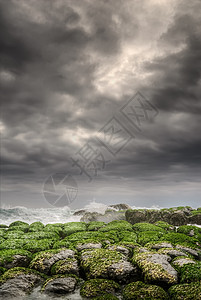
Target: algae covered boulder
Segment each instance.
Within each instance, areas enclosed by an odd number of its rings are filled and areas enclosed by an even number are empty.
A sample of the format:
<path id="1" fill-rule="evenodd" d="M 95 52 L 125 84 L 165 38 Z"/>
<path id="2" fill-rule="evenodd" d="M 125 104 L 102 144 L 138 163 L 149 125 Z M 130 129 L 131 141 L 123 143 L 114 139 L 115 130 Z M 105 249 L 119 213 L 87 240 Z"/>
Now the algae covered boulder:
<path id="1" fill-rule="evenodd" d="M 38 285 L 44 280 L 44 276 L 41 274 L 32 270 L 24 268 L 12 268 L 4 273 L 1 277 L 0 280 L 0 297 L 2 297 L 2 299 L 7 299 L 9 300 L 13 298 L 19 297 L 19 300 L 27 294 L 30 293 L 33 288 Z"/>
<path id="2" fill-rule="evenodd" d="M 120 282 L 125 282 L 130 280 L 137 275 L 137 268 L 133 266 L 126 258 L 122 253 L 115 251 L 107 249 L 96 249 L 94 250 L 88 250 L 82 251 L 81 256 L 81 266 L 87 278 L 106 278 L 116 280 Z"/>
<path id="3" fill-rule="evenodd" d="M 52 275 L 63 274 L 74 274 L 78 276 L 79 274 L 79 270 L 78 263 L 76 259 L 71 257 L 72 258 L 67 258 L 62 260 L 58 260 L 51 268 L 51 273 Z"/>
<path id="4" fill-rule="evenodd" d="M 137 265 L 141 270 L 144 277 L 144 281 L 147 283 L 150 283 L 159 285 L 163 287 L 167 287 L 178 282 L 178 274 L 176 270 L 172 267 L 170 263 L 171 259 L 168 255 L 161 254 L 150 252 L 145 252 L 143 253 L 135 254 L 133 258 L 133 263 Z"/>
<path id="5" fill-rule="evenodd" d="M 172 300 L 200 300 L 201 298 L 201 283 L 199 282 L 194 282 L 196 283 L 185 284 L 181 284 L 175 285 L 169 288 L 168 292 Z"/>
<path id="6" fill-rule="evenodd" d="M 133 282 L 129 284 L 124 288 L 123 293 L 123 299 L 128 300 L 134 300 L 132 299 L 141 300 L 139 299 L 148 300 L 168 300 L 169 298 L 168 294 L 160 287 L 155 285 L 146 284 L 140 281 L 136 281 L 138 282 Z"/>
<path id="7" fill-rule="evenodd" d="M 102 295 L 109 293 L 109 294 L 113 294 L 120 288 L 119 284 L 112 280 L 102 279 L 90 279 L 83 284 L 80 291 L 81 296 L 88 298 L 96 297 Z"/>
<path id="8" fill-rule="evenodd" d="M 74 291 L 77 283 L 77 279 L 75 276 L 69 275 L 60 275 L 47 279 L 42 288 L 41 291 L 49 295 L 64 295 Z"/>
<path id="9" fill-rule="evenodd" d="M 6 250 L 0 250 L 0 266 L 5 268 L 8 269 L 16 267 L 28 267 L 29 264 L 32 258 L 32 254 L 28 251 L 23 250 L 19 249 L 14 250 L 10 249 Z"/>
<path id="10" fill-rule="evenodd" d="M 30 264 L 30 268 L 46 274 L 50 274 L 51 268 L 57 261 L 61 260 L 70 259 L 70 258 L 74 259 L 74 251 L 67 249 L 57 249 L 53 250 L 45 251 L 37 253 L 33 260 L 32 260 Z"/>

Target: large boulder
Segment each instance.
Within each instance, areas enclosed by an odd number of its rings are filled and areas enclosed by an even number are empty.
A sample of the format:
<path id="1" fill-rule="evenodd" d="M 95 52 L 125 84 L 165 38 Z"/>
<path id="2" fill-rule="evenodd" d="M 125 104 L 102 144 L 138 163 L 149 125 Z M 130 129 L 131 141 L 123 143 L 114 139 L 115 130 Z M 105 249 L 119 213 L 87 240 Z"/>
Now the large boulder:
<path id="1" fill-rule="evenodd" d="M 77 279 L 75 277 L 69 276 L 57 276 L 59 277 L 54 277 L 47 280 L 44 284 L 42 291 L 43 292 L 47 294 L 54 295 L 58 295 L 67 294 L 74 291 L 77 283 Z"/>
<path id="2" fill-rule="evenodd" d="M 131 280 L 138 275 L 138 271 L 136 267 L 132 265 L 122 253 L 115 251 L 107 249 L 95 249 L 91 250 L 86 250 L 82 252 L 81 257 L 81 266 L 87 278 L 105 278 L 115 280 L 119 282 L 126 282 Z"/>
<path id="3" fill-rule="evenodd" d="M 172 267 L 170 263 L 171 259 L 168 255 L 161 254 L 150 252 L 146 252 L 134 255 L 133 259 L 133 263 L 137 265 L 141 270 L 143 274 L 145 282 L 159 285 L 163 287 L 167 287 L 173 284 L 176 284 L 178 280 L 178 275 L 176 270 Z"/>
<path id="4" fill-rule="evenodd" d="M 37 254 L 31 262 L 30 264 L 30 268 L 38 271 L 45 274 L 50 274 L 51 270 L 51 268 L 57 261 L 61 260 L 70 259 L 74 260 L 75 258 L 74 256 L 75 252 L 71 250 L 67 249 L 58 249 L 54 250 L 53 250 L 41 252 Z"/>
<path id="5" fill-rule="evenodd" d="M 127 285 L 123 290 L 123 299 L 128 300 L 138 299 L 157 300 L 168 300 L 169 298 L 167 293 L 161 287 L 154 285 L 146 284 L 140 281 L 136 281 L 138 282 L 133 282 Z"/>
<path id="6" fill-rule="evenodd" d="M 120 289 L 120 288 L 119 284 L 112 280 L 102 279 L 90 279 L 83 284 L 81 288 L 80 293 L 82 297 L 90 298 L 95 297 L 102 295 L 104 295 L 108 293 L 113 294 L 118 290 Z"/>
<path id="7" fill-rule="evenodd" d="M 23 268 L 13 268 L 4 273 L 1 277 L 0 282 L 0 298 L 3 299 L 7 299 L 9 300 L 13 298 L 17 298 L 22 299 L 26 294 L 30 293 L 33 288 L 42 282 L 43 278 L 32 270 Z"/>
<path id="8" fill-rule="evenodd" d="M 127 210 L 132 208 L 128 205 L 126 204 L 124 204 L 120 203 L 122 204 L 118 204 L 110 205 L 108 206 L 109 210 L 111 208 L 113 208 L 117 210 Z"/>

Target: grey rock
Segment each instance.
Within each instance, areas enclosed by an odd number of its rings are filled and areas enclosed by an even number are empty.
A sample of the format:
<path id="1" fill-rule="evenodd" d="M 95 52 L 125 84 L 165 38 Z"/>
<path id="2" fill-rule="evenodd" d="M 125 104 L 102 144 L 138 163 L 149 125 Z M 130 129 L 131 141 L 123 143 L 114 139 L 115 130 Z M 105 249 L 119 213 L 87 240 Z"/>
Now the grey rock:
<path id="1" fill-rule="evenodd" d="M 36 260 L 32 266 L 32 262 L 31 264 L 31 268 L 35 269 L 40 272 L 45 274 L 49 274 L 50 272 L 50 270 L 53 264 L 55 264 L 57 261 L 62 260 L 69 258 L 74 258 L 75 251 L 68 249 L 66 249 L 61 251 L 58 253 L 54 254 L 53 253 L 51 257 L 43 258 L 44 259 L 39 258 L 39 262 L 38 264 Z"/>
<path id="2" fill-rule="evenodd" d="M 196 258 L 198 259 L 199 255 L 199 251 L 197 251 L 188 247 L 187 247 L 180 245 L 176 245 L 176 248 L 182 250 L 184 252 L 186 252 L 192 255 Z"/>
<path id="3" fill-rule="evenodd" d="M 98 249 L 102 248 L 102 244 L 100 243 L 88 243 L 80 245 L 78 244 L 76 248 L 79 252 L 80 251 L 87 249 Z"/>
<path id="4" fill-rule="evenodd" d="M 191 259 L 180 258 L 182 259 L 179 259 L 175 261 L 171 264 L 173 264 L 173 266 L 177 266 L 181 267 L 185 265 L 190 263 L 191 265 L 193 263 L 194 265 L 195 261 Z"/>
<path id="5" fill-rule="evenodd" d="M 117 210 L 124 210 L 131 209 L 131 207 L 129 205 L 125 204 L 117 204 L 113 205 L 109 205 L 108 208 L 113 208 Z"/>
<path id="6" fill-rule="evenodd" d="M 117 251 L 125 255 L 125 256 L 129 256 L 129 251 L 126 247 L 120 246 L 112 245 L 110 246 L 106 249 Z"/>
<path id="7" fill-rule="evenodd" d="M 71 292 L 74 291 L 75 288 L 77 283 L 76 279 L 72 277 L 59 277 L 61 278 L 56 278 L 49 281 L 45 287 L 43 291 L 48 294 L 66 294 Z"/>
<path id="8" fill-rule="evenodd" d="M 109 266 L 108 271 L 108 277 L 121 283 L 124 283 L 130 281 L 131 278 L 137 278 L 138 274 L 138 272 L 137 268 L 127 261 L 121 261 L 123 262 L 115 263 Z"/>
<path id="9" fill-rule="evenodd" d="M 34 286 L 35 286 L 41 282 L 41 277 L 37 275 L 33 274 L 19 274 L 21 275 L 17 275 L 15 278 L 9 279 L 1 285 L 0 290 L 0 297 L 2 297 L 2 299 L 9 299 L 19 297 L 21 300 L 21 297 L 23 297 L 32 290 Z"/>
<path id="10" fill-rule="evenodd" d="M 165 248 L 173 248 L 173 245 L 169 243 L 163 242 L 156 244 L 150 247 L 153 249 L 160 250 L 158 249 Z"/>
<path id="11" fill-rule="evenodd" d="M 15 256 L 14 254 L 11 262 L 5 262 L 3 266 L 8 269 L 16 267 L 27 267 L 29 265 L 30 261 L 30 260 L 27 256 L 16 254 Z"/>

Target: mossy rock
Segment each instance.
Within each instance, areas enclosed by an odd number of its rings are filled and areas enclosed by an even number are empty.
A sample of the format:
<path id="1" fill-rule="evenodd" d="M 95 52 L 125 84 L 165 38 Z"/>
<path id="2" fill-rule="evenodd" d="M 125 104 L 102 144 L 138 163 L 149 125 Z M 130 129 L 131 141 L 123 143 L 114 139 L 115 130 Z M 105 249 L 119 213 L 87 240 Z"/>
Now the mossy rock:
<path id="1" fill-rule="evenodd" d="M 64 236 L 68 236 L 74 233 L 79 232 L 86 231 L 86 223 L 82 222 L 72 222 L 70 223 L 65 223 L 64 226 L 63 232 Z"/>
<path id="2" fill-rule="evenodd" d="M 33 274 L 39 276 L 43 279 L 47 279 L 48 277 L 44 274 L 28 268 L 20 267 L 15 267 L 6 271 L 0 278 L 0 285 L 1 285 L 7 281 L 7 280 L 15 278 L 20 275 L 28 275 Z"/>
<path id="3" fill-rule="evenodd" d="M 112 230 L 119 231 L 123 231 L 121 230 L 125 231 L 125 230 L 129 231 L 133 231 L 132 229 L 132 225 L 128 222 L 124 220 L 115 220 L 110 222 L 105 226 L 100 228 L 99 231 L 104 232 L 110 231 Z"/>
<path id="4" fill-rule="evenodd" d="M 144 246 L 146 244 L 150 242 L 157 241 L 159 241 L 163 235 L 164 234 L 159 231 L 142 231 L 144 232 L 139 232 L 138 234 L 137 241 L 140 245 Z"/>
<path id="5" fill-rule="evenodd" d="M 2 267 L 0 267 L 0 276 L 4 274 L 7 270 L 6 268 Z"/>
<path id="6" fill-rule="evenodd" d="M 197 247 L 196 241 L 197 242 L 199 241 L 196 238 L 185 235 L 187 234 L 179 233 L 169 232 L 161 237 L 160 239 L 162 242 L 162 240 L 171 242 L 174 245 L 178 245 L 176 244 L 184 245 L 192 247 Z"/>
<path id="7" fill-rule="evenodd" d="M 44 227 L 43 231 L 46 232 L 54 232 L 58 234 L 59 236 L 63 237 L 63 226 L 59 226 L 59 224 L 55 225 L 56 224 L 48 224 Z"/>
<path id="8" fill-rule="evenodd" d="M 121 231 L 119 232 L 118 233 L 118 237 L 120 242 L 129 242 L 136 243 L 137 239 L 137 237 L 136 233 L 135 233 L 132 231 Z"/>
<path id="9" fill-rule="evenodd" d="M 0 237 L 4 237 L 7 232 L 7 229 L 3 228 L 1 228 L 0 231 Z"/>
<path id="10" fill-rule="evenodd" d="M 108 294 L 108 293 L 101 296 L 95 297 L 94 296 L 93 300 L 116 300 L 120 299 L 118 298 L 112 294 Z"/>
<path id="11" fill-rule="evenodd" d="M 78 276 L 79 276 L 79 269 L 77 261 L 75 258 L 68 258 L 64 260 L 60 260 L 55 263 L 51 268 L 51 273 L 52 275 L 63 274 L 74 274 Z"/>
<path id="12" fill-rule="evenodd" d="M 173 259 L 171 263 L 176 270 L 180 272 L 181 272 L 181 268 L 185 265 L 190 264 L 194 264 L 198 261 L 192 259 L 192 258 L 184 256 L 182 257 L 177 257 Z"/>
<path id="13" fill-rule="evenodd" d="M 174 231 L 175 229 L 175 227 L 174 226 L 169 224 L 168 222 L 162 221 L 158 221 L 153 224 L 167 231 Z"/>
<path id="14" fill-rule="evenodd" d="M 38 221 L 39 222 L 34 222 L 31 224 L 30 224 L 29 228 L 29 232 L 37 232 L 43 230 L 45 226 L 44 225 L 43 223 Z"/>
<path id="15" fill-rule="evenodd" d="M 34 240 L 49 239 L 53 239 L 58 240 L 60 238 L 58 234 L 55 232 L 43 231 L 40 231 L 36 232 L 29 232 L 22 235 L 21 239 L 29 240 L 30 239 Z"/>
<path id="16" fill-rule="evenodd" d="M 3 228 L 8 228 L 8 226 L 4 224 L 0 224 L 0 229 Z"/>
<path id="17" fill-rule="evenodd" d="M 112 280 L 102 279 L 93 279 L 86 281 L 82 286 L 80 292 L 81 296 L 83 297 L 90 298 L 95 297 L 109 293 L 113 294 L 120 288 L 119 284 Z"/>
<path id="18" fill-rule="evenodd" d="M 106 232 L 92 231 L 78 232 L 70 235 L 66 237 L 63 241 L 67 241 L 76 246 L 78 243 L 82 243 L 85 240 L 91 240 L 91 242 L 101 242 L 108 241 L 112 243 L 119 242 L 118 232 L 113 230 L 112 231 Z"/>
<path id="19" fill-rule="evenodd" d="M 137 223 L 133 225 L 133 230 L 138 232 L 151 231 L 155 231 L 165 233 L 165 230 L 162 228 L 153 224 L 147 223 Z"/>
<path id="20" fill-rule="evenodd" d="M 201 262 L 196 262 L 198 263 L 188 264 L 183 266 L 180 270 L 180 283 L 189 283 L 199 281 L 201 282 Z"/>
<path id="21" fill-rule="evenodd" d="M 54 242 L 54 243 L 52 248 L 55 249 L 66 248 L 71 249 L 75 249 L 75 248 L 72 243 L 66 240 L 61 240 Z"/>
<path id="22" fill-rule="evenodd" d="M 70 258 L 74 258 L 74 251 L 68 249 L 62 248 L 64 249 L 54 249 L 46 251 L 43 251 L 36 254 L 30 264 L 30 268 L 46 274 L 50 274 L 51 272 L 51 268 L 57 261 L 66 259 Z"/>
<path id="23" fill-rule="evenodd" d="M 24 234 L 24 232 L 19 230 L 13 230 L 15 231 L 10 231 L 6 232 L 6 234 L 4 236 L 5 239 L 21 239 Z"/>
<path id="24" fill-rule="evenodd" d="M 25 225 L 13 226 L 8 228 L 7 231 L 8 232 L 19 231 L 23 231 L 24 233 L 28 232 L 29 228 L 29 225 L 23 224 Z"/>
<path id="25" fill-rule="evenodd" d="M 9 249 L 23 249 L 24 246 L 26 242 L 24 239 L 10 239 L 12 240 L 7 240 L 3 241 L 0 245 L 0 250 Z"/>
<path id="26" fill-rule="evenodd" d="M 143 253 L 135 254 L 132 259 L 132 262 L 138 266 L 141 270 L 144 277 L 145 284 L 146 283 L 150 283 L 159 285 L 166 288 L 167 287 L 173 284 L 176 284 L 178 280 L 178 275 L 176 270 L 170 265 L 169 261 L 171 260 L 169 256 L 152 252 L 145 252 Z"/>
<path id="27" fill-rule="evenodd" d="M 94 249 L 90 250 L 82 250 L 80 259 L 81 263 L 81 267 L 87 279 L 94 278 L 103 278 L 115 280 L 122 283 L 131 280 L 135 275 L 136 277 L 137 270 L 126 258 L 122 253 L 115 251 L 107 249 Z"/>
<path id="28" fill-rule="evenodd" d="M 200 300 L 201 298 L 201 282 L 194 282 L 196 283 L 185 284 L 181 284 L 175 285 L 169 288 L 168 292 L 172 300 Z"/>
<path id="29" fill-rule="evenodd" d="M 102 227 L 106 225 L 106 224 L 105 222 L 97 221 L 92 221 L 88 223 L 87 226 L 87 230 L 90 231 L 96 231 Z"/>
<path id="30" fill-rule="evenodd" d="M 26 241 L 23 247 L 24 250 L 27 250 L 33 253 L 34 253 L 47 250 L 52 248 L 55 242 L 55 240 L 49 239 L 44 239 L 38 240 L 30 239 Z"/>
<path id="31" fill-rule="evenodd" d="M 64 295 L 74 291 L 76 286 L 79 281 L 79 278 L 76 276 L 72 274 L 69 274 L 65 275 L 56 275 L 52 277 L 47 279 L 43 285 L 41 289 L 41 292 L 48 294 L 54 296 L 52 297 Z"/>
<path id="32" fill-rule="evenodd" d="M 10 249 L 8 250 L 0 250 L 0 266 L 3 267 L 7 268 L 20 267 L 27 267 L 29 264 L 32 258 L 32 254 L 28 251 L 27 251 L 20 249 L 12 250 L 14 249 Z"/>
<path id="33" fill-rule="evenodd" d="M 182 233 L 190 236 L 193 236 L 197 234 L 201 233 L 201 228 L 197 227 L 198 226 L 188 225 L 182 225 L 184 226 L 180 226 L 177 230 L 178 233 Z"/>
<path id="34" fill-rule="evenodd" d="M 29 224 L 25 222 L 21 221 L 14 221 L 16 222 L 12 222 L 9 226 L 9 228 L 15 226 L 29 226 Z"/>
<path id="35" fill-rule="evenodd" d="M 139 300 L 143 299 L 144 300 L 168 300 L 169 298 L 168 294 L 164 291 L 164 289 L 158 286 L 154 285 L 146 284 L 140 281 L 136 281 L 138 282 L 133 282 L 129 284 L 124 288 L 123 293 L 123 299 L 128 300 L 134 299 Z"/>

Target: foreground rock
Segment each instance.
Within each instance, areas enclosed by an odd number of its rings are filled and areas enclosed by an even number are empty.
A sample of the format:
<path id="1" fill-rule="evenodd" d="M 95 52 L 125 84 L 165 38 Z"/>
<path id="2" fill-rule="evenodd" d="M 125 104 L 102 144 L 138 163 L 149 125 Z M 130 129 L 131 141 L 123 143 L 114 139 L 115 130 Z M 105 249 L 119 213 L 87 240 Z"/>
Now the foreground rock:
<path id="1" fill-rule="evenodd" d="M 4 273 L 4 274 L 1 278 L 0 282 L 1 286 L 0 287 L 0 296 L 3 299 L 19 298 L 20 299 L 26 295 L 26 294 L 31 292 L 32 289 L 40 283 L 43 281 L 42 277 L 38 274 L 29 269 L 21 268 L 14 268 Z"/>
<path id="2" fill-rule="evenodd" d="M 68 259 L 68 263 L 70 263 L 70 261 L 74 262 L 75 258 L 74 256 L 75 252 L 71 250 L 67 249 L 58 249 L 60 250 L 55 250 L 43 252 L 38 253 L 35 257 L 31 262 L 30 264 L 30 268 L 34 269 L 40 272 L 48 275 L 51 273 L 51 269 L 56 262 L 59 261 Z M 77 268 L 76 272 L 78 273 L 78 266 L 76 265 L 75 269 Z"/>
<path id="3" fill-rule="evenodd" d="M 137 268 L 130 263 L 122 253 L 111 250 L 105 249 L 97 249 L 93 250 L 86 250 L 82 252 L 81 259 L 81 266 L 87 278 L 106 278 L 115 280 L 121 283 L 129 281 L 138 276 Z"/>
<path id="4" fill-rule="evenodd" d="M 77 282 L 76 278 L 69 276 L 63 277 L 59 276 L 61 277 L 52 278 L 48 279 L 45 283 L 41 291 L 47 294 L 58 295 L 67 294 L 71 292 L 75 289 Z"/>
<path id="5" fill-rule="evenodd" d="M 133 260 L 142 271 L 144 278 L 145 282 L 155 284 L 160 286 L 165 287 L 169 286 L 178 282 L 178 274 L 176 270 L 172 267 L 170 263 L 171 259 L 168 255 L 161 254 L 148 252 L 144 252 L 136 255 L 134 255 Z"/>
<path id="6" fill-rule="evenodd" d="M 86 281 L 82 286 L 80 292 L 80 293 L 83 297 L 90 298 L 95 297 L 109 293 L 109 294 L 113 294 L 118 290 L 120 289 L 120 285 L 119 284 L 112 280 L 100 279 L 93 279 Z"/>

